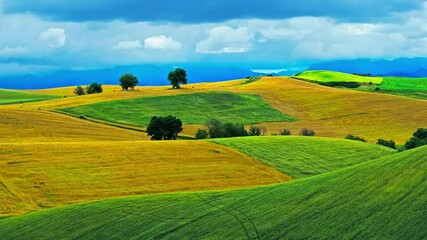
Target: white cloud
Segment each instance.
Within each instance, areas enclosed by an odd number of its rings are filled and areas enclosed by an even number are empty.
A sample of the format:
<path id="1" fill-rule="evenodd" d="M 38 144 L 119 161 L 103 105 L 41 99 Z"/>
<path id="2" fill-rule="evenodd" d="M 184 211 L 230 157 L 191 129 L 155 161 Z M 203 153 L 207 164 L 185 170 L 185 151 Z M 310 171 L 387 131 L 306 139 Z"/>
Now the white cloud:
<path id="1" fill-rule="evenodd" d="M 209 33 L 209 37 L 206 39 L 197 43 L 196 46 L 196 51 L 200 53 L 216 54 L 229 53 L 241 53 L 250 51 L 253 47 L 252 42 L 254 36 L 247 27 L 241 27 L 234 29 L 228 26 L 220 26 L 212 29 Z"/>
<path id="2" fill-rule="evenodd" d="M 160 36 L 153 36 L 145 39 L 144 42 L 144 47 L 148 49 L 178 49 L 182 48 L 182 44 L 179 42 L 175 40 L 170 37 L 167 37 L 163 35 L 158 35 Z"/>
<path id="3" fill-rule="evenodd" d="M 66 41 L 66 37 L 65 30 L 61 28 L 54 28 L 52 27 L 47 30 L 43 32 L 39 35 L 39 40 L 40 40 L 45 43 L 49 46 L 54 48 L 58 48 L 64 46 Z"/>
<path id="4" fill-rule="evenodd" d="M 17 56 L 22 55 L 28 52 L 28 48 L 26 47 L 11 47 L 7 46 L 2 49 L 0 49 L 0 57 L 6 57 Z"/>
<path id="5" fill-rule="evenodd" d="M 141 42 L 139 40 L 135 40 L 133 41 L 122 41 L 116 44 L 113 48 L 113 49 L 130 50 L 134 49 L 138 49 L 142 48 Z"/>

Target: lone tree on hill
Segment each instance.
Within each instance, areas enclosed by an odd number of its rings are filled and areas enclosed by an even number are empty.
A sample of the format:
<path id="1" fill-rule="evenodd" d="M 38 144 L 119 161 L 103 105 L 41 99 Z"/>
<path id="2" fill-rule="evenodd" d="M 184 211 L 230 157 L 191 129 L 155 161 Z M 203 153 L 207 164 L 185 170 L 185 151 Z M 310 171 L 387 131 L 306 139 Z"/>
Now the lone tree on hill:
<path id="1" fill-rule="evenodd" d="M 179 133 L 183 130 L 182 125 L 182 121 L 179 119 L 173 116 L 170 115 L 165 117 L 160 117 L 154 116 L 151 120 L 147 129 L 148 136 L 151 136 L 151 140 L 176 140 L 178 133 Z"/>
<path id="2" fill-rule="evenodd" d="M 123 75 L 122 75 L 119 80 L 120 82 L 120 86 L 121 86 L 123 90 L 128 90 L 130 88 L 132 90 L 134 90 L 134 88 L 138 83 L 137 77 L 131 74 L 127 73 Z"/>
<path id="3" fill-rule="evenodd" d="M 173 71 L 170 72 L 168 76 L 168 79 L 171 83 L 172 84 L 172 88 L 180 88 L 180 83 L 185 84 L 187 84 L 187 75 L 185 70 L 180 68 L 178 68 Z"/>

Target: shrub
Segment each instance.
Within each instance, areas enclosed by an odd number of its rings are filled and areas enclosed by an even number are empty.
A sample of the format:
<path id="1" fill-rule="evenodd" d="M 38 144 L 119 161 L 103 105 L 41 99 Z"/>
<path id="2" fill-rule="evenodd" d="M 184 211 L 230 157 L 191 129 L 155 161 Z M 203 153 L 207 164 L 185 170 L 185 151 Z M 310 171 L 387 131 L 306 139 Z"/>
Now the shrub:
<path id="1" fill-rule="evenodd" d="M 83 87 L 79 86 L 78 86 L 74 89 L 73 93 L 77 95 L 85 95 L 85 91 Z"/>
<path id="2" fill-rule="evenodd" d="M 86 94 L 102 93 L 103 92 L 102 85 L 95 82 L 91 84 L 92 85 L 87 86 L 86 90 Z"/>
<path id="3" fill-rule="evenodd" d="M 207 121 L 206 125 L 209 137 L 212 138 L 221 138 L 223 137 L 225 133 L 223 125 L 219 120 L 215 119 L 212 119 Z"/>
<path id="4" fill-rule="evenodd" d="M 226 123 L 223 125 L 224 129 L 224 137 L 233 137 L 244 136 L 248 136 L 248 132 L 245 129 L 243 125 L 244 124 L 234 123 Z"/>
<path id="5" fill-rule="evenodd" d="M 283 129 L 279 131 L 279 135 L 291 135 L 291 131 L 288 129 Z"/>
<path id="6" fill-rule="evenodd" d="M 345 139 L 354 140 L 365 142 L 367 142 L 365 139 L 360 137 L 349 134 L 345 137 Z"/>
<path id="7" fill-rule="evenodd" d="M 315 136 L 315 132 L 312 130 L 306 128 L 302 128 L 304 129 L 301 129 L 300 134 L 302 136 Z"/>
<path id="8" fill-rule="evenodd" d="M 249 135 L 252 136 L 260 136 L 261 134 L 261 128 L 257 126 L 251 126 L 249 130 Z"/>
<path id="9" fill-rule="evenodd" d="M 361 84 L 357 82 L 319 82 L 320 86 L 321 85 L 332 87 L 340 87 L 353 88 L 357 88 L 361 86 Z"/>
<path id="10" fill-rule="evenodd" d="M 380 91 L 380 89 L 381 88 L 377 87 L 376 86 L 375 91 Z"/>
<path id="11" fill-rule="evenodd" d="M 378 139 L 377 142 L 377 144 L 381 145 L 395 149 L 396 149 L 396 146 L 394 141 L 392 140 L 388 141 L 383 139 Z"/>
<path id="12" fill-rule="evenodd" d="M 209 135 L 207 131 L 204 129 L 198 129 L 197 134 L 196 132 L 195 138 L 200 139 L 204 139 L 208 138 L 208 134 Z"/>
<path id="13" fill-rule="evenodd" d="M 405 147 L 406 149 L 410 149 L 418 147 L 425 145 L 427 145 L 427 128 L 420 128 L 415 132 L 413 133 L 413 137 L 412 137 L 405 143 Z"/>

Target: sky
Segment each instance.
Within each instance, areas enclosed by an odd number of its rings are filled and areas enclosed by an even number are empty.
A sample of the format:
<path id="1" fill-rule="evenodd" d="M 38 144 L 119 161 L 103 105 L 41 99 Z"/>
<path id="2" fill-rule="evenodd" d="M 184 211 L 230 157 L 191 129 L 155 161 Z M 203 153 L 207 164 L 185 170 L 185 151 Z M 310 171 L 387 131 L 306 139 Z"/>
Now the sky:
<path id="1" fill-rule="evenodd" d="M 62 69 L 83 69 L 102 68 L 121 65 L 174 63 L 229 64 L 243 65 L 256 69 L 274 68 L 279 69 L 287 69 L 318 61 L 365 58 L 380 59 L 390 59 L 402 57 L 427 57 L 427 1 L 421 0 L 230 0 L 123 0 L 119 1 L 107 0 L 45 0 L 41 1 L 27 0 L 0 0 L 0 75 L 44 72 Z"/>

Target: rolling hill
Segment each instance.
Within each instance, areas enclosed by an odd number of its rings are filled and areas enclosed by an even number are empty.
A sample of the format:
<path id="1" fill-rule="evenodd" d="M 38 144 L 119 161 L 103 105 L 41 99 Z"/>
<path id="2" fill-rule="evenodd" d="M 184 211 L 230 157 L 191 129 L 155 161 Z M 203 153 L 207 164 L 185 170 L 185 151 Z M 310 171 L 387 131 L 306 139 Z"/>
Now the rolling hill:
<path id="1" fill-rule="evenodd" d="M 394 150 L 381 146 L 354 141 L 328 138 L 297 137 L 291 136 L 286 137 L 280 136 L 274 136 L 270 137 L 258 137 L 256 138 L 250 137 L 226 139 L 214 139 L 210 141 L 232 148 L 251 156 L 273 167 L 294 178 L 302 178 L 324 173 L 367 161 L 391 154 L 396 152 Z"/>
<path id="2" fill-rule="evenodd" d="M 341 72 L 337 72 L 321 70 L 309 70 L 295 75 L 296 78 L 314 81 L 323 82 L 351 82 L 368 83 L 370 82 L 375 84 L 379 84 L 383 81 L 383 77 L 372 77 L 362 76 L 351 74 Z"/>
<path id="3" fill-rule="evenodd" d="M 340 170 L 277 185 L 243 190 L 184 194 L 158 195 L 114 199 L 50 209 L 0 220 L 0 232 L 3 239 L 27 239 L 42 238 L 57 239 L 66 236 L 71 239 L 116 238 L 136 239 L 147 238 L 163 238 L 168 239 L 187 238 L 234 239 L 238 238 L 257 239 L 328 239 L 332 238 L 349 239 L 423 239 L 427 234 L 425 223 L 427 188 L 426 174 L 427 164 L 427 146 L 404 152 L 395 154 Z"/>
<path id="4" fill-rule="evenodd" d="M 215 118 L 224 121 L 236 122 L 244 124 L 267 122 L 278 122 L 295 121 L 296 119 L 272 108 L 257 95 L 239 94 L 228 92 L 206 92 L 171 96 L 151 97 L 107 102 L 80 106 L 72 108 L 60 109 L 62 111 L 76 115 L 86 115 L 91 117 L 108 121 L 141 126 L 147 126 L 153 116 L 162 116 L 171 115 L 179 117 L 184 124 L 203 124 L 209 120 Z"/>
<path id="5" fill-rule="evenodd" d="M 52 99 L 57 98 L 57 96 L 43 94 L 37 93 L 29 93 L 20 91 L 6 90 L 0 89 L 0 105 L 7 104 L 19 103 L 28 102 L 38 101 Z"/>

